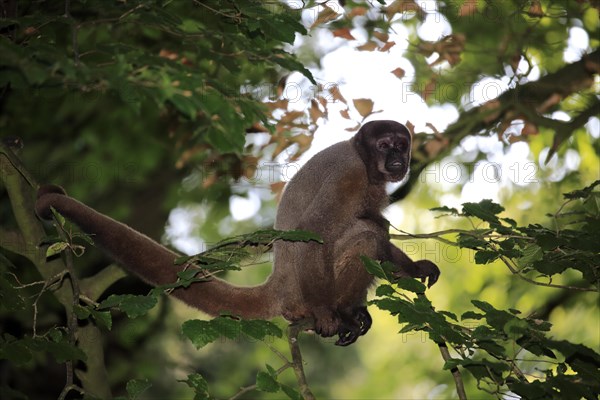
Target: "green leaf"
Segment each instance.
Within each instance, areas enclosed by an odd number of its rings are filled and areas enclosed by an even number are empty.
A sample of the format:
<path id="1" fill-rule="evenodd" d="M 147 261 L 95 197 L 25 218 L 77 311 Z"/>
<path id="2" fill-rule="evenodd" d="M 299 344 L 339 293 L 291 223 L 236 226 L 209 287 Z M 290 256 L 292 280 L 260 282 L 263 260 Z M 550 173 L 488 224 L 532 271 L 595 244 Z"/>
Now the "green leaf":
<path id="1" fill-rule="evenodd" d="M 298 61 L 289 54 L 282 51 L 280 51 L 273 56 L 269 60 L 277 64 L 290 71 L 297 71 L 303 74 L 312 84 L 317 85 L 317 83 L 311 72 L 305 68 L 303 64 Z"/>
<path id="2" fill-rule="evenodd" d="M 487 241 L 478 237 L 473 236 L 468 234 L 460 233 L 457 238 L 457 242 L 459 247 L 464 248 L 468 248 L 477 250 L 482 248 L 486 248 L 488 245 Z"/>
<path id="3" fill-rule="evenodd" d="M 40 345 L 39 349 L 44 350 L 51 354 L 55 359 L 59 363 L 63 363 L 72 360 L 72 361 L 79 360 L 85 361 L 87 357 L 84 352 L 80 349 L 69 343 L 65 342 L 59 342 L 59 343 L 43 341 L 38 341 Z"/>
<path id="4" fill-rule="evenodd" d="M 205 400 L 210 399 L 208 384 L 204 378 L 199 374 L 196 373 L 188 375 L 187 380 L 179 380 L 178 382 L 186 383 L 187 385 L 195 390 L 195 395 L 194 400 Z"/>
<path id="5" fill-rule="evenodd" d="M 490 223 L 494 223 L 498 224 L 499 220 L 497 214 L 501 213 L 504 209 L 503 207 L 495 203 L 490 200 L 486 199 L 481 201 L 478 203 L 463 203 L 463 213 L 468 216 L 473 216 Z"/>
<path id="6" fill-rule="evenodd" d="M 457 209 L 455 208 L 451 208 L 446 206 L 442 206 L 440 207 L 436 207 L 428 209 L 431 211 L 438 212 L 442 212 L 447 213 L 453 215 L 459 215 L 459 213 Z"/>
<path id="7" fill-rule="evenodd" d="M 19 290 L 15 289 L 11 283 L 5 277 L 5 273 L 0 276 L 0 310 L 13 311 L 22 311 L 25 307 L 25 301 L 21 295 Z"/>
<path id="8" fill-rule="evenodd" d="M 493 251 L 484 250 L 480 250 L 475 253 L 475 257 L 474 258 L 476 263 L 479 264 L 486 264 L 491 262 L 497 259 L 500 255 L 497 253 Z"/>
<path id="9" fill-rule="evenodd" d="M 272 375 L 268 373 L 260 370 L 257 374 L 256 381 L 257 389 L 265 392 L 269 392 L 273 393 L 280 390 L 280 385 Z"/>
<path id="10" fill-rule="evenodd" d="M 396 283 L 400 289 L 406 290 L 415 293 L 424 293 L 426 289 L 425 285 L 417 280 L 412 278 L 399 278 L 393 283 Z"/>
<path id="11" fill-rule="evenodd" d="M 60 227 L 64 227 L 66 222 L 65 218 L 53 207 L 51 207 L 51 209 L 53 216 Z"/>
<path id="12" fill-rule="evenodd" d="M 468 319 L 472 319 L 479 320 L 484 318 L 484 315 L 482 314 L 471 311 L 467 311 L 461 315 L 461 320 Z"/>
<path id="13" fill-rule="evenodd" d="M 27 344 L 26 340 L 16 340 L 12 338 L 8 341 L 0 341 L 0 359 L 4 359 L 9 361 L 15 365 L 19 366 L 28 363 L 32 358 L 32 351 Z"/>
<path id="14" fill-rule="evenodd" d="M 225 337 L 229 339 L 234 339 L 238 338 L 241 330 L 241 326 L 240 321 L 229 317 L 225 317 L 221 316 L 214 319 L 208 322 L 216 332 L 220 335 Z"/>
<path id="15" fill-rule="evenodd" d="M 47 248 L 46 253 L 46 258 L 48 258 L 52 257 L 61 253 L 68 248 L 69 248 L 69 243 L 61 241 L 62 242 L 58 242 L 54 243 Z"/>
<path id="16" fill-rule="evenodd" d="M 208 344 L 213 342 L 218 339 L 220 335 L 209 321 L 197 320 L 187 320 L 182 326 L 182 332 L 194 345 L 198 349 L 203 347 Z"/>
<path id="17" fill-rule="evenodd" d="M 175 94 L 169 99 L 178 110 L 189 119 L 194 120 L 198 111 L 198 108 L 194 101 L 191 98 L 183 96 L 179 94 Z"/>
<path id="18" fill-rule="evenodd" d="M 91 309 L 91 315 L 94 320 L 98 326 L 106 329 L 110 331 L 112 327 L 112 317 L 110 311 L 99 311 Z"/>
<path id="19" fill-rule="evenodd" d="M 142 393 L 149 389 L 153 385 L 146 379 L 133 379 L 128 381 L 126 385 L 126 390 L 128 394 L 128 398 L 132 400 L 139 398 Z"/>
<path id="20" fill-rule="evenodd" d="M 541 247 L 534 243 L 528 245 L 523 249 L 522 254 L 523 254 L 517 261 L 520 266 L 524 267 L 528 266 L 532 264 L 536 261 L 542 260 L 543 256 L 543 251 Z"/>
<path id="21" fill-rule="evenodd" d="M 240 324 L 242 332 L 251 337 L 258 340 L 262 340 L 269 336 L 274 336 L 280 338 L 283 336 L 282 330 L 277 326 L 271 322 L 267 321 L 259 320 L 241 320 Z"/>
<path id="22" fill-rule="evenodd" d="M 587 198 L 592 192 L 596 186 L 600 185 L 600 180 L 596 180 L 590 185 L 580 190 L 576 190 L 568 193 L 564 193 L 563 195 L 565 199 L 576 199 Z"/>
<path id="23" fill-rule="evenodd" d="M 395 289 L 390 285 L 382 284 L 376 288 L 376 296 L 380 297 L 391 296 L 395 295 L 396 293 Z"/>
<path id="24" fill-rule="evenodd" d="M 73 309 L 74 312 L 78 320 L 84 320 L 90 317 L 91 313 L 91 311 L 87 308 L 76 304 Z"/>
<path id="25" fill-rule="evenodd" d="M 280 384 L 281 389 L 290 399 L 295 400 L 302 400 L 303 398 L 299 392 L 295 389 L 294 388 L 284 384 Z"/>
<path id="26" fill-rule="evenodd" d="M 446 360 L 443 367 L 444 370 L 450 370 L 455 368 L 461 365 L 463 360 L 459 359 L 449 358 L 451 359 Z"/>
<path id="27" fill-rule="evenodd" d="M 143 295 L 135 295 L 128 294 L 124 295 L 112 295 L 108 298 L 99 304 L 98 309 L 116 308 L 126 313 L 129 318 L 135 318 L 139 316 L 144 315 L 156 305 L 158 301 L 157 297 L 152 295 L 145 296 Z"/>
<path id="28" fill-rule="evenodd" d="M 360 258 L 363 264 L 369 273 L 374 276 L 381 279 L 386 279 L 386 275 L 384 271 L 384 270 L 379 262 L 365 256 L 360 256 Z"/>
<path id="29" fill-rule="evenodd" d="M 323 242 L 322 238 L 317 234 L 313 232 L 301 230 L 292 230 L 288 231 L 274 231 L 281 240 L 290 241 L 300 241 L 304 242 L 313 241 L 320 243 L 324 243 Z"/>
<path id="30" fill-rule="evenodd" d="M 509 338 L 516 341 L 520 338 L 527 332 L 529 325 L 525 320 L 515 318 L 510 320 L 504 325 L 503 329 Z"/>

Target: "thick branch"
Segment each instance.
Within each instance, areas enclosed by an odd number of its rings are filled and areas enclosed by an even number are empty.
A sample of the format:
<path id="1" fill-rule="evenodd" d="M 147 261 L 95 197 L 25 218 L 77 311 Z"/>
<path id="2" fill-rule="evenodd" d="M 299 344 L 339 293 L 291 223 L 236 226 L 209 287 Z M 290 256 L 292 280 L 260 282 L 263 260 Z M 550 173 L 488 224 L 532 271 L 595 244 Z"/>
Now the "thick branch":
<path id="1" fill-rule="evenodd" d="M 400 200 L 407 196 L 420 177 L 421 172 L 430 164 L 442 158 L 464 138 L 470 135 L 488 131 L 499 123 L 510 113 L 517 115 L 522 114 L 522 109 L 537 110 L 544 108 L 545 103 L 553 96 L 557 96 L 561 99 L 592 86 L 594 81 L 594 76 L 600 72 L 600 49 L 586 55 L 579 61 L 565 66 L 559 70 L 541 77 L 538 81 L 530 82 L 516 87 L 505 92 L 497 98 L 463 113 L 459 116 L 457 120 L 446 129 L 443 135 L 444 142 L 442 150 L 430 155 L 424 142 L 415 152 L 411 165 L 411 174 L 406 184 L 394 192 L 390 197 L 391 203 Z M 592 108 L 584 111 L 570 123 L 580 126 L 584 124 L 590 116 L 598 112 Z"/>
<path id="2" fill-rule="evenodd" d="M 0 142 L 0 178 L 4 182 L 10 201 L 12 210 L 24 243 L 30 247 L 26 252 L 29 258 L 35 265 L 38 271 L 45 281 L 52 281 L 54 277 L 62 275 L 67 267 L 59 257 L 47 262 L 43 249 L 36 247 L 46 236 L 44 229 L 34 213 L 35 190 L 39 187 L 32 175 L 28 172 L 10 149 Z M 100 334 L 97 327 L 91 325 L 79 331 L 77 346 L 87 355 L 86 371 L 74 371 L 82 377 L 83 389 L 88 395 L 100 398 L 112 398 L 108 381 L 108 375 L 101 356 L 103 352 L 102 341 L 96 339 Z M 53 293 L 57 299 L 63 306 L 68 316 L 72 313 L 74 298 L 72 288 L 68 285 L 60 285 Z M 70 391 L 74 386 L 68 386 L 65 391 Z M 77 279 L 74 275 L 70 279 Z"/>

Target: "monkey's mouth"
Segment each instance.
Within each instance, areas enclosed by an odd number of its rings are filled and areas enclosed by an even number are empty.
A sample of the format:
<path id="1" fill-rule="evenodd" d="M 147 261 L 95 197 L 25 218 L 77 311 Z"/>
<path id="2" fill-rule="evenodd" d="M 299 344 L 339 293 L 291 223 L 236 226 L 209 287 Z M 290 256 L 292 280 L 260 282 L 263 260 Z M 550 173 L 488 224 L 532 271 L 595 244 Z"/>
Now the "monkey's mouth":
<path id="1" fill-rule="evenodd" d="M 403 176 L 406 172 L 406 167 L 404 163 L 400 162 L 394 162 L 387 165 L 386 164 L 386 169 L 388 172 L 390 176 L 398 177 L 402 178 Z"/>

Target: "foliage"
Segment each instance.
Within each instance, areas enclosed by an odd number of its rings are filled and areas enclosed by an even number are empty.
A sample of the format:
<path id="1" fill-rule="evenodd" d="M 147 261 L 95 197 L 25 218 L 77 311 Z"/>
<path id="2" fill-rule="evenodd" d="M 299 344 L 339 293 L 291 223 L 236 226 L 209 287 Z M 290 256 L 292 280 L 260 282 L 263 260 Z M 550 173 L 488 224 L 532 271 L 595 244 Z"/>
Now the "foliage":
<path id="1" fill-rule="evenodd" d="M 501 398 L 513 393 L 528 399 L 557 398 L 580 399 L 596 399 L 600 393 L 600 354 L 585 346 L 551 338 L 551 324 L 534 316 L 520 318 L 521 311 L 515 309 L 501 310 L 484 301 L 470 300 L 475 309 L 464 312 L 459 320 L 455 314 L 447 311 L 436 310 L 424 294 L 425 286 L 415 280 L 400 281 L 392 285 L 392 275 L 385 272 L 385 266 L 371 260 L 365 260 L 368 271 L 387 281 L 376 289 L 377 298 L 372 303 L 398 317 L 398 321 L 405 326 L 398 332 L 426 331 L 432 341 L 441 345 L 449 344 L 455 352 L 454 358 L 447 359 L 444 368 L 450 370 L 460 366 L 473 375 L 479 389 Z M 456 232 L 456 247 L 476 250 L 475 263 L 486 264 L 499 259 L 516 275 L 531 283 L 567 290 L 587 290 L 597 292 L 600 287 L 600 257 L 597 251 L 597 230 L 600 225 L 600 217 L 596 205 L 600 192 L 594 190 L 600 183 L 596 182 L 588 187 L 564 194 L 566 201 L 553 217 L 557 224 L 552 230 L 537 223 L 521 228 L 511 219 L 498 216 L 504 211 L 503 207 L 488 200 L 477 203 L 464 203 L 462 213 L 453 208 L 442 207 L 435 210 L 472 220 L 474 229 Z M 575 287 L 551 283 L 557 274 L 567 276 L 569 267 L 579 271 L 582 278 Z M 565 211 L 565 207 L 575 201 L 579 203 L 575 210 Z M 490 228 L 479 228 L 474 219 L 481 221 Z M 401 291 L 411 292 L 418 295 L 412 299 Z M 430 233 L 429 237 L 439 237 L 443 234 Z M 538 281 L 544 277 L 548 278 L 548 282 Z M 529 278 L 534 273 L 535 279 Z"/>

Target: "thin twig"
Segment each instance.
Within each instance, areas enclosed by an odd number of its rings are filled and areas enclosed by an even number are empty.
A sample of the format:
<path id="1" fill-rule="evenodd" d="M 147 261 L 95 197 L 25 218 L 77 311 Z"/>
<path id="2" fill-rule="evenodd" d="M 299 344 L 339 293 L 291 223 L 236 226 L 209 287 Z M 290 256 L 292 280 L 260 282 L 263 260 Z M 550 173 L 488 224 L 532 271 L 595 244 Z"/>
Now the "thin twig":
<path id="1" fill-rule="evenodd" d="M 298 337 L 300 332 L 308 328 L 312 328 L 315 322 L 310 319 L 306 319 L 295 323 L 290 324 L 288 328 L 288 342 L 290 347 L 292 358 L 292 364 L 299 386 L 301 394 L 304 400 L 315 400 L 315 397 L 311 391 L 307 383 L 303 367 L 302 357 L 298 343 Z"/>
<path id="2" fill-rule="evenodd" d="M 80 291 L 79 283 L 74 268 L 74 253 L 72 247 L 72 239 L 68 232 L 64 228 L 58 219 L 54 217 L 54 221 L 58 232 L 61 239 L 69 244 L 64 253 L 65 255 L 65 263 L 69 276 L 73 295 L 72 300 L 71 309 L 66 308 L 67 314 L 68 334 L 69 342 L 72 346 L 76 346 L 76 332 L 78 327 L 77 318 L 75 311 L 76 307 L 79 305 Z M 74 385 L 74 367 L 72 359 L 66 362 L 66 379 L 65 390 Z"/>
<path id="3" fill-rule="evenodd" d="M 600 291 L 596 288 L 589 288 L 573 286 L 565 285 L 560 285 L 549 283 L 539 282 L 527 277 L 522 274 L 514 267 L 509 259 L 505 255 L 500 255 L 499 259 L 500 258 L 512 273 L 527 282 L 535 285 L 553 288 L 574 290 L 581 291 L 596 292 Z"/>
<path id="4" fill-rule="evenodd" d="M 466 400 L 467 398 L 465 390 L 460 371 L 459 371 L 458 367 L 454 367 L 449 371 L 451 371 L 455 384 L 457 392 L 459 399 Z M 446 342 L 436 342 L 436 343 L 445 362 L 451 359 L 451 358 Z"/>
<path id="5" fill-rule="evenodd" d="M 62 391 L 59 397 L 58 396 L 58 400 L 64 400 L 68 394 L 68 393 L 72 391 L 76 391 L 82 395 L 84 395 L 85 391 L 80 387 L 76 385 L 72 384 L 71 385 L 65 386 Z"/>
<path id="6" fill-rule="evenodd" d="M 33 338 L 37 337 L 37 322 L 38 308 L 37 304 L 42 295 L 53 286 L 58 283 L 62 282 L 63 278 L 69 271 L 65 270 L 45 281 L 44 285 L 40 291 L 37 295 L 33 303 L 33 317 L 32 336 Z"/>

